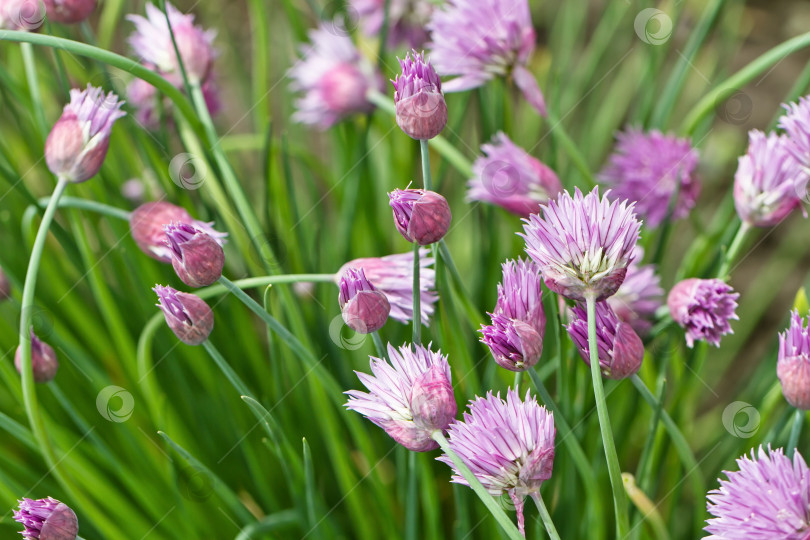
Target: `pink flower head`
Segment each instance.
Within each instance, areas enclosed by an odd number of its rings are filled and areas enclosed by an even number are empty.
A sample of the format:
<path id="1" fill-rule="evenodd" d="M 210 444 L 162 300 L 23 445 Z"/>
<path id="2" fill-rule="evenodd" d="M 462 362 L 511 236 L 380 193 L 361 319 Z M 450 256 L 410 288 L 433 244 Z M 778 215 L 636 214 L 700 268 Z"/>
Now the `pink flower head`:
<path id="1" fill-rule="evenodd" d="M 796 208 L 800 206 L 800 200 L 797 195 L 797 186 L 807 182 L 807 175 L 788 149 L 789 143 L 788 137 L 771 132 L 768 136 L 757 130 L 751 130 L 749 134 L 749 145 L 747 153 L 740 157 L 734 183 L 734 198 L 737 212 L 741 219 L 752 226 L 767 227 L 776 225 L 784 219 Z"/>
<path id="2" fill-rule="evenodd" d="M 799 99 L 798 103 L 783 104 L 787 114 L 781 117 L 778 126 L 787 132 L 788 140 L 787 149 L 800 164 L 806 168 L 810 167 L 810 97 L 806 96 Z"/>
<path id="3" fill-rule="evenodd" d="M 13 518 L 26 528 L 20 534 L 26 539 L 55 540 L 75 540 L 79 529 L 77 517 L 72 509 L 63 503 L 50 497 L 34 500 L 35 499 L 24 498 L 18 501 L 19 510 L 14 511 Z"/>
<path id="4" fill-rule="evenodd" d="M 481 149 L 484 155 L 476 159 L 473 165 L 473 178 L 469 180 L 467 198 L 470 202 L 475 200 L 488 202 L 497 205 L 518 216 L 525 217 L 541 211 L 542 205 L 557 197 L 562 190 L 558 177 L 551 169 L 512 142 L 502 131 L 495 135 L 492 143 L 482 144 Z"/>
<path id="5" fill-rule="evenodd" d="M 695 170 L 698 163 L 698 154 L 688 139 L 663 134 L 656 130 L 646 133 L 638 129 L 630 129 L 617 135 L 617 146 L 607 165 L 600 175 L 600 180 L 611 186 L 613 195 L 616 199 L 626 199 L 635 203 L 635 210 L 648 226 L 657 227 L 666 217 L 671 205 L 671 199 L 678 193 L 672 214 L 673 219 L 684 218 L 695 205 L 700 186 Z"/>
<path id="6" fill-rule="evenodd" d="M 389 203 L 392 208 L 396 228 L 405 239 L 423 246 L 437 242 L 445 236 L 449 229 L 452 217 L 450 208 L 445 198 L 436 192 L 420 189 L 397 189 L 389 194 Z"/>
<path id="7" fill-rule="evenodd" d="M 440 79 L 430 62 L 425 60 L 422 54 L 413 51 L 406 54 L 405 58 L 399 61 L 402 71 L 392 82 L 395 89 L 394 99 L 396 110 L 396 121 L 399 127 L 409 136 L 414 139 L 423 140 L 431 139 L 439 135 L 447 123 L 447 108 L 444 96 L 442 92 Z"/>
<path id="8" fill-rule="evenodd" d="M 448 0 L 443 6 L 435 11 L 428 25 L 432 41 L 428 45 L 431 49 L 431 56 L 438 72 L 443 76 L 459 75 L 454 79 L 445 83 L 445 92 L 455 92 L 477 88 L 496 76 L 511 76 L 528 101 L 541 115 L 545 116 L 546 108 L 543 96 L 533 75 L 525 68 L 535 46 L 535 33 L 527 0 Z"/>
<path id="9" fill-rule="evenodd" d="M 189 345 L 198 345 L 204 342 L 209 336 L 213 328 L 214 322 L 213 312 L 205 302 L 195 295 L 177 291 L 171 287 L 156 285 L 152 290 L 157 294 L 159 302 L 157 305 L 164 314 L 167 324 L 180 341 Z"/>
<path id="10" fill-rule="evenodd" d="M 514 502 L 518 515 L 518 524 L 523 531 L 523 500 L 526 495 L 538 493 L 543 482 L 551 478 L 555 451 L 554 441 L 556 432 L 552 415 L 527 393 L 522 402 L 516 390 L 509 390 L 505 401 L 489 392 L 485 398 L 479 397 L 469 403 L 469 412 L 464 413 L 462 422 L 453 422 L 448 431 L 449 445 L 487 490 L 491 494 L 497 496 L 508 493 Z M 469 485 L 446 454 L 436 459 L 449 465 L 453 470 L 452 482 Z"/>
<path id="11" fill-rule="evenodd" d="M 210 285 L 217 281 L 222 275 L 224 264 L 224 254 L 222 246 L 210 235 L 204 231 L 184 222 L 173 222 L 164 227 L 168 246 L 172 253 L 172 265 L 179 278 L 187 285 L 191 287 L 202 287 Z"/>
<path id="12" fill-rule="evenodd" d="M 795 309 L 791 314 L 791 320 L 789 328 L 783 333 L 779 333 L 779 346 L 777 368 L 777 375 L 780 381 L 785 398 L 794 407 L 804 410 L 810 410 L 810 335 L 808 331 L 808 325 Z"/>
<path id="13" fill-rule="evenodd" d="M 75 24 L 84 21 L 90 16 L 97 6 L 97 0 L 43 0 L 48 18 L 53 21 L 65 24 Z"/>
<path id="14" fill-rule="evenodd" d="M 412 299 L 413 283 L 413 252 L 391 255 L 380 258 L 362 258 L 353 260 L 343 265 L 336 274 L 337 283 L 348 268 L 362 269 L 366 278 L 378 290 L 384 293 L 389 301 L 391 309 L 389 316 L 394 319 L 403 323 L 407 323 L 413 319 L 413 303 Z M 420 285 L 421 299 L 420 303 L 422 324 L 427 326 L 434 310 L 434 305 L 438 298 L 435 292 L 435 271 L 430 267 L 434 261 L 428 249 L 421 249 L 420 254 Z"/>
<path id="15" fill-rule="evenodd" d="M 349 268 L 342 273 L 339 284 L 339 303 L 344 321 L 348 326 L 357 332 L 365 334 L 380 330 L 387 320 L 391 309 L 390 304 L 385 294 L 378 290 L 367 280 L 362 269 Z"/>
<path id="16" fill-rule="evenodd" d="M 525 220 L 524 234 L 520 234 L 526 242 L 526 251 L 539 267 L 548 288 L 570 299 L 584 301 L 589 295 L 600 301 L 614 294 L 622 284 L 638 238 L 641 223 L 636 219 L 631 203 L 607 200 L 609 192 L 600 200 L 598 187 L 585 196 L 576 188 L 574 198 L 567 191 L 544 207 L 543 217 L 535 213 Z"/>
<path id="17" fill-rule="evenodd" d="M 216 32 L 212 30 L 204 30 L 194 24 L 194 15 L 182 13 L 171 4 L 166 2 L 168 17 L 157 7 L 152 4 L 146 4 L 146 17 L 131 14 L 126 18 L 135 25 L 136 29 L 129 39 L 129 43 L 144 63 L 153 65 L 176 86 L 182 85 L 181 61 L 191 84 L 198 84 L 206 79 L 216 55 L 213 45 Z M 178 58 L 172 38 L 172 32 L 177 46 Z"/>
<path id="18" fill-rule="evenodd" d="M 46 12 L 43 6 L 39 0 L 0 0 L 0 29 L 16 30 L 21 31 L 35 31 L 43 25 L 46 17 Z"/>
<path id="19" fill-rule="evenodd" d="M 196 229 L 204 232 L 213 238 L 220 246 L 224 245 L 227 234 L 213 229 L 214 222 L 203 222 L 195 219 L 182 207 L 163 201 L 156 201 L 142 204 L 131 213 L 130 220 L 130 231 L 138 247 L 148 256 L 165 263 L 172 263 L 172 251 L 166 241 L 165 226 L 175 222 L 187 223 Z"/>
<path id="20" fill-rule="evenodd" d="M 335 30 L 341 23 L 331 22 L 309 32 L 311 43 L 301 47 L 302 59 L 289 70 L 292 90 L 301 92 L 301 96 L 296 100 L 296 111 L 293 115 L 294 120 L 305 124 L 316 125 L 323 129 L 328 128 L 350 115 L 369 112 L 373 107 L 366 97 L 369 91 L 380 89 L 381 81 L 374 67 L 369 60 L 362 56 L 349 37 Z"/>
<path id="21" fill-rule="evenodd" d="M 351 390 L 345 393 L 351 397 L 345 407 L 360 413 L 382 428 L 397 442 L 409 450 L 423 452 L 435 449 L 439 446 L 431 437 L 432 432 L 446 430 L 456 416 L 457 408 L 452 388 L 450 369 L 447 358 L 420 345 L 410 346 L 406 344 L 397 349 L 388 344 L 390 364 L 383 359 L 371 357 L 370 363 L 372 375 L 356 372 L 360 380 L 370 392 Z"/>
<path id="22" fill-rule="evenodd" d="M 643 257 L 643 249 L 637 245 L 633 255 L 633 262 L 628 266 L 624 281 L 615 294 L 605 300 L 620 320 L 630 324 L 639 335 L 645 335 L 652 326 L 652 321 L 657 310 L 663 303 L 664 292 L 660 285 L 660 277 L 656 274 L 654 265 L 639 265 Z"/>
<path id="23" fill-rule="evenodd" d="M 738 319 L 735 312 L 739 295 L 727 284 L 719 279 L 704 279 L 692 278 L 681 281 L 672 288 L 668 296 L 667 303 L 673 320 L 685 329 L 687 345 L 692 348 L 695 340 L 704 340 L 718 347 L 722 336 L 732 332 L 729 321 Z"/>

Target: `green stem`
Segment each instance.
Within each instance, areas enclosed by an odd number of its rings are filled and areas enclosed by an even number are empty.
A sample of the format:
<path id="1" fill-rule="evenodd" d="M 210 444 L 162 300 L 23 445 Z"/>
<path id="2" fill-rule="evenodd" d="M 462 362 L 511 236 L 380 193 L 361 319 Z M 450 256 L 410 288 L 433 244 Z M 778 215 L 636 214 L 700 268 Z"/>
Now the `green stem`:
<path id="1" fill-rule="evenodd" d="M 74 208 L 92 211 L 104 215 L 129 222 L 131 216 L 131 212 L 109 205 L 90 200 L 75 197 L 65 196 L 58 201 L 58 208 Z M 47 206 L 52 197 L 44 197 L 37 200 L 40 206 Z"/>
<path id="2" fill-rule="evenodd" d="M 531 497 L 534 501 L 537 507 L 546 530 L 551 540 L 560 540 L 560 537 L 554 525 L 550 515 L 539 492 L 531 493 Z"/>
<path id="3" fill-rule="evenodd" d="M 796 409 L 790 434 L 786 450 L 787 457 L 792 458 L 798 443 L 805 415 L 805 411 L 800 409 Z"/>
<path id="4" fill-rule="evenodd" d="M 421 159 L 423 178 L 424 190 L 432 190 L 432 180 L 430 164 L 429 153 L 428 140 L 422 139 L 420 141 Z"/>
<path id="5" fill-rule="evenodd" d="M 445 436 L 439 431 L 433 431 L 432 437 L 452 461 L 458 471 L 481 500 L 510 539 L 515 540 L 525 540 L 518 530 L 516 526 L 505 513 L 492 496 L 487 491 L 465 463 L 461 459 L 451 448 Z"/>
<path id="6" fill-rule="evenodd" d="M 745 237 L 750 227 L 747 223 L 743 221 L 737 231 L 728 249 L 725 254 L 723 262 L 717 275 L 719 279 L 727 279 L 730 268 L 743 246 Z"/>
<path id="7" fill-rule="evenodd" d="M 519 392 L 519 389 L 522 378 L 523 372 L 518 370 L 515 374 L 514 381 L 514 388 L 515 392 Z"/>
<path id="8" fill-rule="evenodd" d="M 412 290 L 413 304 L 413 312 L 412 323 L 413 327 L 412 340 L 414 345 L 421 344 L 421 293 L 420 270 L 420 245 L 414 242 L 413 267 L 413 286 Z"/>
<path id="9" fill-rule="evenodd" d="M 590 358 L 590 369 L 599 421 L 613 494 L 618 538 L 624 538 L 627 534 L 629 529 L 628 510 L 627 500 L 623 482 L 608 412 L 598 356 L 595 314 L 595 306 L 596 302 L 594 294 L 588 294 L 586 300 L 588 331 L 588 343 Z"/>
<path id="10" fill-rule="evenodd" d="M 565 151 L 575 166 L 586 180 L 590 188 L 596 185 L 596 181 L 589 167 L 585 158 L 580 151 L 576 143 L 572 140 L 563 127 L 562 122 L 550 108 L 547 114 L 549 125 L 549 133 L 555 138 L 557 142 Z M 570 188 L 572 186 L 565 186 Z"/>
<path id="11" fill-rule="evenodd" d="M 36 69 L 36 65 L 33 53 L 33 49 L 30 43 L 22 43 L 21 48 L 23 59 L 26 78 L 32 103 L 33 113 L 40 135 L 44 140 L 48 133 L 48 125 L 44 115 L 44 112 Z"/>
<path id="12" fill-rule="evenodd" d="M 417 527 L 419 516 L 418 511 L 417 494 L 418 474 L 416 458 L 417 452 L 410 451 L 408 455 L 408 472 L 406 504 L 406 525 L 405 536 L 406 540 L 416 540 L 417 536 Z"/>
<path id="13" fill-rule="evenodd" d="M 373 342 L 377 351 L 379 358 L 384 359 L 388 359 L 387 352 L 382 340 L 377 330 L 371 333 Z"/>
<path id="14" fill-rule="evenodd" d="M 209 340 L 203 341 L 203 346 L 234 388 L 239 392 L 240 396 L 245 396 L 252 397 L 252 394 L 245 383 L 241 379 L 215 347 Z"/>
<path id="15" fill-rule="evenodd" d="M 699 125 L 717 106 L 723 100 L 748 83 L 773 65 L 782 60 L 788 55 L 810 45 L 810 31 L 782 43 L 769 50 L 745 66 L 703 97 L 691 110 L 686 116 L 681 128 L 682 133 L 692 135 Z"/>
<path id="16" fill-rule="evenodd" d="M 93 59 L 120 69 L 149 83 L 171 100 L 195 130 L 199 130 L 201 125 L 193 108 L 179 90 L 157 73 L 145 67 L 133 60 L 100 48 L 75 41 L 43 34 L 6 30 L 0 30 L 0 41 L 11 41 L 46 46 Z"/>

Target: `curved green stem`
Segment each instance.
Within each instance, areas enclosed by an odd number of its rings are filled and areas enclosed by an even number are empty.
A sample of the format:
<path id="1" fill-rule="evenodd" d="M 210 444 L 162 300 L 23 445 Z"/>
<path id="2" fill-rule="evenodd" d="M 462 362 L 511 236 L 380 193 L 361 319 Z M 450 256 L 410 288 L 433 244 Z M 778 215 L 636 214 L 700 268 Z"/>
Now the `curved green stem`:
<path id="1" fill-rule="evenodd" d="M 744 244 L 745 237 L 750 228 L 749 224 L 743 221 L 737 231 L 724 257 L 723 262 L 719 270 L 717 275 L 719 279 L 726 279 L 731 266 L 737 257 Z"/>
<path id="2" fill-rule="evenodd" d="M 147 82 L 156 88 L 173 102 L 189 123 L 198 131 L 202 126 L 193 108 L 179 90 L 157 73 L 145 67 L 133 60 L 100 48 L 75 41 L 43 34 L 6 30 L 0 30 L 0 41 L 8 41 L 35 44 L 60 49 L 75 54 L 87 57 L 123 70 Z"/>
<path id="3" fill-rule="evenodd" d="M 212 343 L 208 340 L 203 342 L 203 346 L 234 388 L 239 392 L 240 396 L 245 396 L 252 397 L 252 394 L 246 385 L 236 373 Z"/>
<path id="4" fill-rule="evenodd" d="M 492 495 L 488 493 L 481 483 L 467 466 L 461 459 L 451 448 L 448 441 L 440 431 L 433 431 L 432 437 L 451 460 L 463 478 L 467 481 L 469 485 L 484 504 L 510 539 L 515 540 L 525 540 L 522 536 L 515 525 L 496 502 Z"/>
<path id="5" fill-rule="evenodd" d="M 792 458 L 798 443 L 805 415 L 805 411 L 800 409 L 796 409 L 790 434 L 786 450 L 786 455 L 790 458 Z"/>
<path id="6" fill-rule="evenodd" d="M 728 97 L 765 71 L 788 55 L 810 45 L 810 31 L 782 43 L 774 47 L 745 66 L 703 97 L 691 110 L 686 116 L 681 128 L 681 132 L 688 135 L 692 135 L 702 121 L 717 107 L 718 103 Z"/>
<path id="7" fill-rule="evenodd" d="M 22 43 L 21 48 L 24 64 L 24 68 L 31 98 L 32 103 L 33 113 L 38 129 L 43 140 L 48 134 L 48 125 L 45 118 L 36 70 L 36 65 L 33 53 L 33 49 L 30 43 Z"/>
<path id="8" fill-rule="evenodd" d="M 589 294 L 586 299 L 588 330 L 588 343 L 590 359 L 590 368 L 597 410 L 611 485 L 613 493 L 617 532 L 617 538 L 625 538 L 629 530 L 628 505 L 623 483 L 607 407 L 598 355 L 595 315 L 595 298 L 594 294 Z"/>
<path id="9" fill-rule="evenodd" d="M 58 202 L 58 208 L 74 208 L 92 211 L 110 217 L 126 221 L 130 220 L 131 212 L 109 205 L 86 199 L 76 197 L 64 196 Z M 40 206 L 47 206 L 52 197 L 44 197 L 37 200 Z"/>
<path id="10" fill-rule="evenodd" d="M 554 525 L 550 515 L 539 492 L 531 493 L 531 497 L 534 501 L 537 507 L 546 530 L 551 540 L 560 540 L 560 537 Z"/>

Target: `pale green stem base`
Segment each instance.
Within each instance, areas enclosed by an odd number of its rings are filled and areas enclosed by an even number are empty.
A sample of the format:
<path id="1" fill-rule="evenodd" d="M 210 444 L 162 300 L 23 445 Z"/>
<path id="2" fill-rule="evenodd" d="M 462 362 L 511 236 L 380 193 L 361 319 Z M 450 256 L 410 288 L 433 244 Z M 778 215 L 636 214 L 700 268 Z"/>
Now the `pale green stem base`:
<path id="1" fill-rule="evenodd" d="M 718 272 L 717 277 L 724 280 L 728 278 L 728 274 L 731 267 L 738 255 L 744 243 L 745 238 L 750 227 L 746 222 L 742 222 L 736 233 L 726 253 L 722 264 Z"/>
<path id="2" fill-rule="evenodd" d="M 416 458 L 418 453 L 410 451 L 408 454 L 408 473 L 406 503 L 406 527 L 405 536 L 406 540 L 416 540 L 417 536 L 419 513 L 419 509 L 417 499 L 418 472 Z"/>
<path id="3" fill-rule="evenodd" d="M 415 243 L 413 255 L 413 289 L 412 293 L 413 299 L 413 308 L 412 329 L 413 327 L 412 340 L 414 345 L 421 344 L 421 294 L 420 271 L 420 245 Z"/>
<path id="4" fill-rule="evenodd" d="M 537 507 L 546 530 L 551 540 L 560 540 L 560 537 L 554 525 L 550 515 L 539 492 L 531 494 L 531 497 L 534 501 Z"/>
<path id="5" fill-rule="evenodd" d="M 795 449 L 796 449 L 803 425 L 805 414 L 805 410 L 797 409 L 794 414 L 794 418 L 786 450 L 786 456 L 792 459 Z"/>

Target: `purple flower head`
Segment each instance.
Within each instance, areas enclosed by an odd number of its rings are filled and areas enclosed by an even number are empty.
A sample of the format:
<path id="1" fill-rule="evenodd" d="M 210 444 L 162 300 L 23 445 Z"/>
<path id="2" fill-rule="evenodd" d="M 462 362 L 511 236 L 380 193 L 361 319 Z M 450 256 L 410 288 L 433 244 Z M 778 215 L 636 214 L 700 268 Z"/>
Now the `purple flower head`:
<path id="1" fill-rule="evenodd" d="M 369 112 L 373 107 L 366 97 L 369 91 L 380 89 L 381 82 L 373 65 L 361 54 L 347 35 L 334 31 L 341 26 L 338 22 L 325 23 L 319 28 L 309 32 L 311 43 L 301 47 L 302 59 L 288 71 L 292 80 L 291 89 L 303 93 L 296 101 L 297 110 L 293 115 L 294 121 L 317 126 L 323 129 L 328 128 L 350 115 Z"/>
<path id="2" fill-rule="evenodd" d="M 389 203 L 393 210 L 395 226 L 405 239 L 423 246 L 437 242 L 445 236 L 449 229 L 452 216 L 449 206 L 445 198 L 436 192 L 419 189 L 397 189 L 389 194 Z"/>
<path id="3" fill-rule="evenodd" d="M 558 177 L 551 169 L 512 142 L 502 131 L 495 135 L 492 143 L 482 144 L 481 149 L 484 156 L 477 158 L 473 164 L 473 178 L 468 181 L 467 201 L 485 201 L 499 206 L 516 215 L 527 218 L 531 213 L 540 213 L 542 205 L 557 197 L 562 190 Z"/>
<path id="4" fill-rule="evenodd" d="M 719 480 L 720 488 L 709 491 L 707 505 L 708 511 L 714 518 L 708 519 L 705 530 L 711 534 L 707 539 L 724 540 L 805 540 L 810 536 L 810 472 L 804 460 L 797 450 L 792 460 L 784 455 L 782 449 L 771 450 L 769 446 L 767 453 L 761 445 L 756 453 L 752 449 L 750 458 L 744 455 L 737 460 L 739 471 L 723 471 L 728 480 Z"/>
<path id="5" fill-rule="evenodd" d="M 0 29 L 16 30 L 21 31 L 35 31 L 42 26 L 45 21 L 46 15 L 44 7 L 39 0 L 0 0 Z"/>
<path id="6" fill-rule="evenodd" d="M 739 294 L 734 292 L 732 288 L 720 279 L 704 279 L 692 278 L 681 281 L 672 288 L 668 296 L 667 302 L 672 318 L 685 330 L 687 345 L 692 348 L 695 340 L 704 340 L 718 347 L 721 336 L 733 332 L 728 321 L 738 319 L 735 311 Z"/>
<path id="7" fill-rule="evenodd" d="M 600 180 L 611 186 L 614 197 L 634 202 L 636 211 L 649 227 L 657 227 L 667 216 L 672 198 L 677 190 L 677 200 L 674 205 L 672 217 L 678 219 L 686 216 L 694 206 L 700 190 L 699 182 L 695 172 L 698 162 L 698 154 L 688 139 L 680 139 L 671 135 L 665 135 L 656 130 L 647 133 L 631 128 L 617 135 L 617 146 L 607 165 L 600 174 Z"/>
<path id="8" fill-rule="evenodd" d="M 81 22 L 88 18 L 96 8 L 97 4 L 97 0 L 44 0 L 47 16 L 52 21 L 67 24 L 73 24 Z"/>
<path id="9" fill-rule="evenodd" d="M 4 271 L 0 267 L 0 301 L 6 300 L 11 298 L 11 286 L 9 281 Z"/>
<path id="10" fill-rule="evenodd" d="M 181 60 L 189 81 L 197 85 L 206 79 L 216 55 L 213 45 L 216 32 L 212 30 L 204 30 L 194 24 L 194 15 L 182 13 L 171 4 L 166 2 L 169 24 L 166 15 L 157 7 L 152 4 L 146 4 L 146 17 L 131 14 L 126 18 L 135 25 L 135 31 L 129 38 L 129 44 L 144 63 L 153 65 L 176 86 L 182 85 Z M 179 60 L 172 40 L 172 32 L 179 52 Z"/>
<path id="11" fill-rule="evenodd" d="M 542 279 L 539 268 L 535 263 L 529 260 L 525 261 L 520 259 L 506 261 L 502 266 L 503 275 L 502 281 L 498 286 L 498 299 L 494 313 L 513 319 L 522 321 L 532 326 L 542 338 L 546 324 L 546 319 L 542 302 Z"/>
<path id="12" fill-rule="evenodd" d="M 528 101 L 541 115 L 545 116 L 546 108 L 543 96 L 534 77 L 525 67 L 535 46 L 535 33 L 527 0 L 449 0 L 440 9 L 435 10 L 428 26 L 433 41 L 427 45 L 431 48 L 431 56 L 438 72 L 444 76 L 459 75 L 445 84 L 445 90 L 450 93 L 480 87 L 495 76 L 511 76 Z"/>
<path id="13" fill-rule="evenodd" d="M 217 281 L 221 276 L 224 265 L 224 253 L 220 244 L 212 236 L 188 223 L 182 222 L 173 222 L 164 227 L 168 246 L 172 253 L 172 265 L 179 278 L 187 285 L 191 287 L 202 287 L 210 285 Z"/>
<path id="14" fill-rule="evenodd" d="M 777 367 L 777 375 L 782 386 L 784 396 L 791 405 L 802 410 L 810 410 L 810 336 L 807 325 L 796 309 L 791 314 L 791 320 L 789 328 L 783 333 L 779 333 L 779 347 Z"/>
<path id="15" fill-rule="evenodd" d="M 31 362 L 33 374 L 33 378 L 36 383 L 45 383 L 53 380 L 58 370 L 59 364 L 54 349 L 49 345 L 41 341 L 34 333 L 33 326 L 30 330 L 31 344 Z M 21 349 L 18 347 L 15 353 L 14 363 L 18 373 L 22 373 L 22 358 Z"/>
<path id="16" fill-rule="evenodd" d="M 567 191 L 544 207 L 544 215 L 533 214 L 523 222 L 525 234 L 520 234 L 526 242 L 526 251 L 538 265 L 548 288 L 570 299 L 584 301 L 589 294 L 601 301 L 615 293 L 623 282 L 639 233 L 641 223 L 636 218 L 631 203 L 607 200 L 609 192 L 600 200 L 598 187 L 584 197 L 577 187 L 573 198 Z"/>
<path id="17" fill-rule="evenodd" d="M 441 82 L 439 77 L 429 61 L 425 61 L 422 54 L 413 51 L 406 54 L 405 58 L 399 61 L 402 71 L 392 82 L 395 89 L 394 99 L 396 107 L 396 121 L 399 127 L 411 138 L 419 140 L 426 140 L 434 138 L 441 133 L 447 122 L 447 109 L 445 99 L 441 90 Z"/>
<path id="18" fill-rule="evenodd" d="M 180 341 L 189 345 L 199 345 L 207 339 L 213 329 L 214 319 L 212 311 L 204 301 L 195 295 L 177 291 L 171 287 L 156 285 L 152 290 L 157 294 L 159 302 L 157 306 L 163 311 L 167 324 Z"/>
<path id="19" fill-rule="evenodd" d="M 448 430 L 449 446 L 469 468 L 490 494 L 497 496 L 507 493 L 511 496 L 517 509 L 519 526 L 523 529 L 522 501 L 525 496 L 539 492 L 542 483 L 551 477 L 555 450 L 554 444 L 555 430 L 553 415 L 527 394 L 523 402 L 516 391 L 509 390 L 505 401 L 489 392 L 485 398 L 479 397 L 469 403 L 469 412 L 464 413 L 462 422 L 454 422 Z M 449 465 L 454 471 L 452 482 L 468 485 L 448 456 L 444 455 L 436 459 Z"/>
<path id="20" fill-rule="evenodd" d="M 371 356 L 370 364 L 373 375 L 357 372 L 358 378 L 370 392 L 352 390 L 345 393 L 351 397 L 345 407 L 360 413 L 382 428 L 397 442 L 412 451 L 430 451 L 439 446 L 431 437 L 432 432 L 446 430 L 456 416 L 457 408 L 452 388 L 450 369 L 447 358 L 420 345 L 410 346 L 406 344 L 397 349 L 388 344 L 388 353 L 391 363 Z"/>
<path id="21" fill-rule="evenodd" d="M 387 320 L 391 309 L 390 304 L 385 294 L 378 290 L 367 280 L 362 269 L 348 268 L 341 276 L 339 284 L 339 302 L 342 312 L 342 316 L 347 326 L 360 333 L 366 334 L 381 329 Z"/>
<path id="22" fill-rule="evenodd" d="M 393 319 L 405 323 L 413 319 L 413 303 L 412 299 L 413 283 L 413 252 L 391 255 L 380 258 L 362 258 L 353 260 L 343 265 L 336 274 L 337 283 L 348 268 L 362 269 L 369 282 L 378 290 L 384 293 L 389 300 L 391 309 L 389 316 Z M 439 299 L 434 290 L 435 284 L 435 271 L 430 267 L 434 261 L 428 249 L 422 249 L 420 253 L 420 284 L 421 300 L 420 304 L 422 324 L 427 326 L 434 310 L 433 304 Z"/>
<path id="23" fill-rule="evenodd" d="M 497 314 L 490 314 L 493 325 L 482 325 L 480 331 L 482 335 L 481 342 L 488 346 L 497 364 L 502 367 L 511 371 L 524 371 L 536 365 L 542 353 L 543 343 L 543 336 L 528 323 Z"/>
<path id="24" fill-rule="evenodd" d="M 204 232 L 213 238 L 220 246 L 224 245 L 227 234 L 213 229 L 213 222 L 203 222 L 195 219 L 182 207 L 163 201 L 143 203 L 133 211 L 130 218 L 130 232 L 138 247 L 148 256 L 165 263 L 172 263 L 172 250 L 166 241 L 165 227 L 174 222 L 190 224 L 193 228 Z"/>
<path id="25" fill-rule="evenodd" d="M 598 302 L 595 307 L 595 314 L 598 356 L 601 371 L 604 376 L 611 379 L 621 379 L 626 378 L 638 372 L 643 361 L 644 351 L 643 343 L 630 324 L 620 320 L 606 302 Z M 567 327 L 568 332 L 578 349 L 583 360 L 590 366 L 590 361 L 588 341 L 588 324 L 586 308 L 577 306 L 572 309 L 574 319 Z"/>
<path id="26" fill-rule="evenodd" d="M 63 503 L 48 496 L 48 498 L 33 500 L 35 499 L 24 498 L 18 501 L 19 510 L 14 511 L 13 518 L 26 528 L 20 534 L 27 539 L 54 540 L 75 540 L 78 534 L 78 520 L 73 510 Z"/>
<path id="27" fill-rule="evenodd" d="M 615 294 L 605 300 L 620 320 L 630 324 L 639 335 L 644 335 L 650 330 L 655 313 L 663 303 L 664 292 L 660 285 L 660 277 L 656 274 L 654 265 L 640 265 L 643 255 L 643 249 L 637 245 L 633 255 L 633 261 L 628 267 L 624 281 Z"/>
<path id="28" fill-rule="evenodd" d="M 805 96 L 799 99 L 798 103 L 782 104 L 787 112 L 780 120 L 778 125 L 788 134 L 788 140 L 787 149 L 800 164 L 806 168 L 810 167 L 810 97 Z"/>
<path id="29" fill-rule="evenodd" d="M 111 130 L 115 121 L 126 114 L 120 109 L 123 104 L 112 91 L 105 96 L 102 90 L 88 85 L 86 90 L 71 89 L 70 93 L 71 101 L 65 106 L 62 114 L 48 135 L 45 146 L 45 158 L 49 169 L 54 175 L 65 178 L 72 182 L 84 182 L 99 172 L 108 149 Z"/>
<path id="30" fill-rule="evenodd" d="M 428 41 L 428 34 L 425 28 L 435 7 L 431 0 L 390 0 L 388 7 L 388 30 L 387 43 L 389 48 L 396 48 L 403 43 L 412 48 L 420 48 Z M 370 37 L 376 37 L 381 31 L 384 20 L 385 0 L 351 0 L 351 6 L 357 11 L 364 34 Z"/>
<path id="31" fill-rule="evenodd" d="M 801 205 L 797 193 L 797 186 L 807 182 L 807 175 L 788 149 L 788 138 L 772 132 L 767 136 L 759 130 L 751 130 L 749 134 L 749 145 L 747 153 L 740 157 L 734 183 L 734 197 L 737 213 L 743 221 L 753 226 L 764 227 L 774 226 L 786 218 L 789 213 Z"/>

